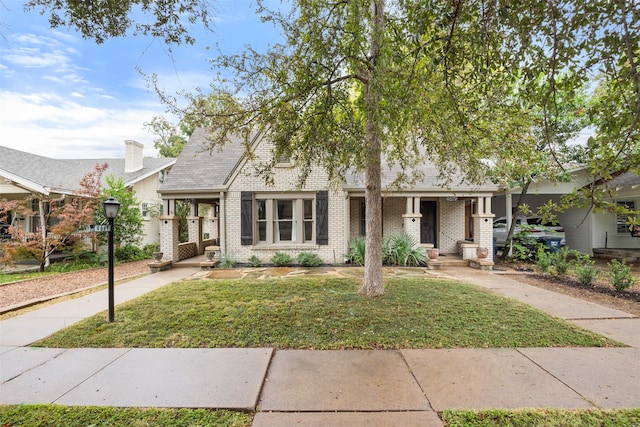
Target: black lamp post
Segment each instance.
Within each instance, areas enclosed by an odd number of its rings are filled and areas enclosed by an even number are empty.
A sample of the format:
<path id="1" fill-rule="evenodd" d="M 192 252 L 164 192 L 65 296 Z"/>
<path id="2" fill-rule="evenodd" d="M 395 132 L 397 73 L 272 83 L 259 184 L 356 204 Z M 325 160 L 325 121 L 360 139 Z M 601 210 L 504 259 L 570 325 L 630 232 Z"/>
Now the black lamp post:
<path id="1" fill-rule="evenodd" d="M 120 204 L 117 200 L 110 196 L 106 201 L 103 202 L 103 208 L 104 214 L 107 219 L 109 224 L 108 239 L 108 289 L 109 307 L 108 320 L 110 323 L 114 321 L 114 220 L 118 213 Z"/>

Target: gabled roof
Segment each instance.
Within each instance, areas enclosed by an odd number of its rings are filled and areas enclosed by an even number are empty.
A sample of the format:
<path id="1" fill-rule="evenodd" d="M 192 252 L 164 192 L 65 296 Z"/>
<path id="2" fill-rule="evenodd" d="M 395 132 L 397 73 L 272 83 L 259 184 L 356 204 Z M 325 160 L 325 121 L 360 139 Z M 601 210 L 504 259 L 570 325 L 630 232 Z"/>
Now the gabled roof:
<path id="1" fill-rule="evenodd" d="M 121 178 L 128 187 L 147 177 L 175 164 L 176 158 L 151 158 L 147 157 L 143 159 L 143 168 L 135 172 L 125 173 L 125 159 L 54 159 L 13 149 L 0 145 L 0 175 L 20 186 L 31 191 L 46 194 L 54 193 L 71 194 L 77 189 L 81 180 L 88 172 L 92 171 L 96 164 L 109 164 L 108 168 L 103 175 L 103 184 L 107 176 L 113 176 L 117 179 Z"/>
<path id="2" fill-rule="evenodd" d="M 159 193 L 164 194 L 203 194 L 209 192 L 226 190 L 229 180 L 237 169 L 242 167 L 245 150 L 244 143 L 240 137 L 234 138 L 224 146 L 211 150 L 207 147 L 210 130 L 198 128 L 191 136 L 164 183 L 160 186 Z M 490 182 L 481 185 L 465 184 L 461 173 L 450 177 L 450 186 L 443 185 L 438 169 L 428 161 L 419 165 L 416 169 L 422 176 L 421 180 L 405 189 L 409 191 L 426 191 L 455 193 L 488 192 L 497 191 L 498 187 Z M 364 174 L 351 173 L 346 176 L 343 186 L 345 190 L 355 191 L 364 190 Z M 397 167 L 383 167 L 382 185 L 383 189 L 393 191 L 390 187 L 400 171 Z M 259 143 L 259 137 L 254 136 L 253 145 Z"/>
<path id="3" fill-rule="evenodd" d="M 222 147 L 211 150 L 207 148 L 209 129 L 199 128 L 194 131 L 177 160 L 169 175 L 159 188 L 159 193 L 185 192 L 200 192 L 222 190 L 226 189 L 226 182 L 242 159 L 245 149 L 242 139 L 238 137 L 233 139 Z"/>

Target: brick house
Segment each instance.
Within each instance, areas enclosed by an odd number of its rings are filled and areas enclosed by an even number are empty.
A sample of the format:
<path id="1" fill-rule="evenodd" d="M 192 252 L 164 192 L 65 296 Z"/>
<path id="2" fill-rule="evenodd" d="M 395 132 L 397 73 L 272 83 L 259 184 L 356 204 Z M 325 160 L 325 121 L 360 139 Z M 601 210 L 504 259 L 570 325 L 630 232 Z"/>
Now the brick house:
<path id="1" fill-rule="evenodd" d="M 206 245 L 219 244 L 221 252 L 238 262 L 245 262 L 254 255 L 267 264 L 275 252 L 286 252 L 294 258 L 301 252 L 314 252 L 327 264 L 343 263 L 351 241 L 364 233 L 364 185 L 359 176 L 348 176 L 340 187 L 331 186 L 323 169 L 314 167 L 302 187 L 297 187 L 299 170 L 286 162 L 276 164 L 271 184 L 256 174 L 265 160 L 271 158 L 273 145 L 256 135 L 252 143 L 254 155 L 249 159 L 244 156 L 244 146 L 240 140 L 231 141 L 223 147 L 212 151 L 206 148 L 207 131 L 199 128 L 191 137 L 166 180 L 159 189 L 165 215 L 161 217 L 161 247 L 165 260 L 177 261 L 204 253 Z M 436 246 L 442 254 L 459 252 L 460 242 L 474 240 L 472 245 L 492 248 L 493 238 L 491 199 L 497 187 L 492 184 L 477 186 L 467 185 L 445 188 L 439 184 L 437 169 L 425 164 L 421 169 L 424 178 L 410 188 L 391 190 L 389 185 L 396 175 L 388 171 L 383 177 L 383 239 L 406 231 L 426 246 Z M 189 240 L 188 244 L 179 244 L 176 201 L 189 201 L 191 208 L 188 218 Z"/>

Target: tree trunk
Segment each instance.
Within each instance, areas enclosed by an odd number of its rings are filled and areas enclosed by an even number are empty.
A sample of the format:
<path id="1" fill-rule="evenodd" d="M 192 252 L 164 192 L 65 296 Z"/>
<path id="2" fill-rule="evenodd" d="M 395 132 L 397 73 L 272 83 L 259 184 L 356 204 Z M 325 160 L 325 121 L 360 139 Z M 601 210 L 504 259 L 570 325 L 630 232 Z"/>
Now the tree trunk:
<path id="1" fill-rule="evenodd" d="M 384 294 L 384 288 L 382 270 L 382 240 L 381 177 L 381 133 L 377 121 L 377 113 L 381 98 L 376 79 L 376 72 L 377 61 L 380 55 L 381 43 L 384 26 L 384 1 L 376 0 L 372 2 L 373 14 L 373 21 L 371 37 L 370 58 L 368 78 L 365 84 L 366 122 L 366 163 L 367 167 L 366 178 L 365 201 L 366 243 L 364 281 L 359 293 L 365 296 L 378 296 Z"/>
<path id="2" fill-rule="evenodd" d="M 514 234 L 516 223 L 517 225 L 517 219 L 521 212 L 521 207 L 531 182 L 531 180 L 528 180 L 523 187 L 517 202 L 515 211 L 511 219 L 511 223 L 509 227 L 507 235 L 505 239 L 505 248 L 509 247 L 509 250 L 504 250 L 501 258 L 505 259 L 512 254 L 512 246 L 510 242 Z"/>
<path id="3" fill-rule="evenodd" d="M 41 198 L 38 202 L 40 220 L 41 234 L 43 246 L 43 258 L 40 265 L 40 272 L 44 272 L 46 268 L 50 265 L 50 261 L 49 252 L 47 246 L 47 219 L 45 216 L 44 202 Z"/>

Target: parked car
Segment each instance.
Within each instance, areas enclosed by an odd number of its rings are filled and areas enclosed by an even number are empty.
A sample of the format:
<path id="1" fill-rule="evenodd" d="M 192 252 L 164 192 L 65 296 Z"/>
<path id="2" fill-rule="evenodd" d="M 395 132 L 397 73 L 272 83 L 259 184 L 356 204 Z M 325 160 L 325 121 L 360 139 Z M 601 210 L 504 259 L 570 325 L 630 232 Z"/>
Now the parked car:
<path id="1" fill-rule="evenodd" d="M 549 222 L 543 223 L 541 217 L 523 217 L 516 218 L 516 225 L 514 231 L 514 235 L 523 230 L 522 225 L 529 226 L 528 236 L 545 243 L 551 241 L 554 243 L 560 238 L 559 246 L 566 245 L 565 235 L 563 227 L 557 223 L 555 224 Z M 493 221 L 493 233 L 497 248 L 504 246 L 509 229 L 509 225 L 505 217 L 501 217 Z"/>

